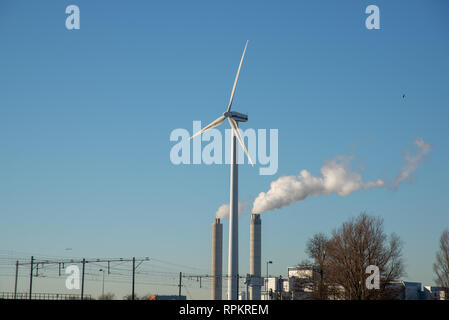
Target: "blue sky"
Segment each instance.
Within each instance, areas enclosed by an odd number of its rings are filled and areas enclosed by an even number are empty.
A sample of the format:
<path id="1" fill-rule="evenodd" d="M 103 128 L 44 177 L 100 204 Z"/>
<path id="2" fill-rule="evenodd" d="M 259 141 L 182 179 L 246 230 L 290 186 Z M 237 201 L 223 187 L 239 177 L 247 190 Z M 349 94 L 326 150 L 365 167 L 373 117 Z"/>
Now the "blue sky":
<path id="1" fill-rule="evenodd" d="M 394 178 L 404 164 L 405 149 L 414 151 L 413 140 L 419 136 L 434 147 L 417 171 L 413 183 L 403 183 L 398 190 L 378 189 L 354 193 L 346 197 L 332 195 L 312 198 L 276 211 L 263 214 L 263 261 L 274 260 L 269 273 L 286 274 L 286 268 L 305 258 L 304 244 L 316 232 L 329 232 L 346 220 L 362 211 L 383 217 L 387 233 L 396 232 L 403 240 L 408 279 L 429 284 L 433 282 L 432 265 L 441 232 L 448 224 L 448 182 L 449 23 L 447 19 L 449 4 L 445 1 L 247 1 L 243 2 L 179 1 L 1 1 L 0 10 L 0 249 L 53 256 L 120 257 L 147 256 L 194 268 L 176 271 L 210 272 L 210 228 L 216 209 L 229 198 L 229 167 L 225 165 L 172 165 L 168 154 L 174 143 L 169 141 L 171 130 L 178 128 L 192 129 L 192 120 L 212 121 L 225 110 L 244 43 L 250 40 L 239 82 L 233 108 L 250 116 L 244 127 L 279 129 L 279 170 L 275 176 L 259 176 L 258 170 L 246 165 L 240 167 L 240 199 L 251 199 L 269 188 L 270 182 L 283 175 L 296 175 L 304 168 L 317 176 L 324 160 L 343 154 L 354 154 L 356 165 L 363 165 L 363 179 Z M 248 272 L 249 215 L 240 218 L 240 268 L 242 275 Z M 71 4 L 79 5 L 81 13 L 81 30 L 69 31 L 65 28 L 65 7 Z M 365 8 L 371 4 L 379 5 L 381 30 L 367 30 Z M 176 292 L 176 288 L 141 286 L 140 292 Z M 12 291 L 12 277 L 2 276 L 0 280 L 2 291 Z M 60 291 L 61 282 L 42 282 L 42 290 Z M 209 298 L 209 290 L 192 288 L 193 298 Z M 88 288 L 96 296 L 99 286 Z M 10 270 L 2 269 L 2 275 L 10 274 Z"/>

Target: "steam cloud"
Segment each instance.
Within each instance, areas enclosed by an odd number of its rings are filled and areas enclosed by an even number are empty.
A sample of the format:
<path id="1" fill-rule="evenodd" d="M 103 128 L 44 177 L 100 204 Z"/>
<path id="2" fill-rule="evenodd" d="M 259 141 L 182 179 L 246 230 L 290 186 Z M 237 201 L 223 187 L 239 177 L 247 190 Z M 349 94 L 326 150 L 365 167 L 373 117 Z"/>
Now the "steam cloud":
<path id="1" fill-rule="evenodd" d="M 253 206 L 253 212 L 258 214 L 268 211 L 284 207 L 303 200 L 309 196 L 313 195 L 317 196 L 335 193 L 341 196 L 346 196 L 356 191 L 369 189 L 383 187 L 393 184 L 396 188 L 416 170 L 423 157 L 430 151 L 432 146 L 424 141 L 422 138 L 417 138 L 413 143 L 419 148 L 419 152 L 415 156 L 405 156 L 406 165 L 401 169 L 397 178 L 390 182 L 380 179 L 373 181 L 364 182 L 360 173 L 355 172 L 349 167 L 350 157 L 340 156 L 332 160 L 326 161 L 322 167 L 320 177 L 314 176 L 306 170 L 302 170 L 298 176 L 284 176 L 279 178 L 271 183 L 270 188 L 267 192 L 261 192 L 254 201 Z"/>
<path id="2" fill-rule="evenodd" d="M 401 182 L 410 177 L 411 174 L 417 169 L 418 165 L 422 160 L 425 155 L 431 151 L 432 145 L 427 143 L 421 138 L 417 138 L 413 143 L 421 150 L 414 156 L 405 155 L 406 164 L 400 171 L 399 175 L 397 177 L 393 182 L 395 187 L 398 188 Z"/>
<path id="3" fill-rule="evenodd" d="M 229 204 L 222 204 L 218 209 L 216 213 L 216 218 L 220 218 L 221 219 L 225 218 L 229 218 L 230 211 L 230 207 Z M 239 216 L 240 216 L 248 212 L 249 210 L 249 201 L 239 201 L 238 208 L 238 212 Z"/>
<path id="4" fill-rule="evenodd" d="M 272 182 L 268 192 L 261 192 L 254 201 L 253 210 L 254 213 L 262 213 L 269 210 L 280 208 L 305 199 L 311 195 L 327 195 L 335 192 L 341 196 L 346 196 L 360 189 L 370 189 L 378 187 L 384 187 L 385 181 L 381 179 L 375 181 L 363 182 L 361 174 L 354 172 L 348 165 L 350 158 L 340 156 L 333 160 L 326 161 L 321 170 L 322 177 L 314 176 L 306 170 L 302 170 L 298 176 L 284 176 Z"/>

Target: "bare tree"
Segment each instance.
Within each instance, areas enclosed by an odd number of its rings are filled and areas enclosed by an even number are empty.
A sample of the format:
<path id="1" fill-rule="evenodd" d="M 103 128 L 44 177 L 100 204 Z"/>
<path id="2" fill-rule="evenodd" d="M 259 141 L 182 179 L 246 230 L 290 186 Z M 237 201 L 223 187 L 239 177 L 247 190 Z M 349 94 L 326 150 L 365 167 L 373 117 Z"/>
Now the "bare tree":
<path id="1" fill-rule="evenodd" d="M 105 293 L 103 296 L 103 294 L 98 297 L 98 300 L 114 300 L 115 295 L 116 294 L 112 293 L 108 292 L 110 293 Z"/>
<path id="2" fill-rule="evenodd" d="M 440 238 L 439 250 L 436 255 L 436 261 L 433 265 L 433 269 L 436 276 L 435 282 L 439 286 L 444 288 L 447 296 L 449 293 L 449 230 L 447 229 L 443 231 L 443 232 Z"/>
<path id="3" fill-rule="evenodd" d="M 134 299 L 135 300 L 149 300 L 150 296 L 152 296 L 152 294 L 140 295 L 135 294 Z M 128 294 L 124 296 L 123 295 L 123 300 L 132 300 L 132 294 Z"/>
<path id="4" fill-rule="evenodd" d="M 329 240 L 327 236 L 322 233 L 318 233 L 308 240 L 306 247 L 306 252 L 311 259 L 313 259 L 314 263 L 318 270 L 319 276 L 318 282 L 313 294 L 312 297 L 314 299 L 327 300 L 327 286 L 325 282 L 325 268 L 326 268 L 328 245 Z"/>
<path id="5" fill-rule="evenodd" d="M 341 291 L 345 298 L 350 299 L 362 300 L 371 299 L 382 299 L 388 297 L 386 287 L 391 282 L 398 279 L 405 274 L 402 258 L 402 244 L 398 236 L 393 234 L 388 237 L 384 232 L 383 227 L 383 220 L 378 217 L 372 217 L 362 212 L 358 217 L 345 222 L 341 227 L 333 231 L 332 236 L 328 243 L 325 268 L 326 280 L 331 287 Z M 379 270 L 380 281 L 378 290 L 374 289 L 368 289 L 365 282 L 367 277 L 366 268 L 370 265 L 378 266 Z"/>

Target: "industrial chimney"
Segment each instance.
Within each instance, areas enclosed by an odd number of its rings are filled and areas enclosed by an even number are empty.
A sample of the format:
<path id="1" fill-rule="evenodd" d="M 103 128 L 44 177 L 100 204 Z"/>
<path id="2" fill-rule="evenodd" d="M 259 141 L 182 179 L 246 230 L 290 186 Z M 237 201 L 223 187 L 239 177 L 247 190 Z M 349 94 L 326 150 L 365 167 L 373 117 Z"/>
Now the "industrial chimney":
<path id="1" fill-rule="evenodd" d="M 249 299 L 252 300 L 261 300 L 261 282 L 262 284 L 261 275 L 261 220 L 259 214 L 252 214 L 250 224 L 250 272 Z"/>
<path id="2" fill-rule="evenodd" d="M 214 223 L 212 225 L 212 256 L 211 273 L 212 277 L 211 290 L 211 300 L 222 300 L 222 260 L 223 250 L 222 246 L 223 240 L 223 226 L 220 222 L 220 218 L 216 218 Z"/>

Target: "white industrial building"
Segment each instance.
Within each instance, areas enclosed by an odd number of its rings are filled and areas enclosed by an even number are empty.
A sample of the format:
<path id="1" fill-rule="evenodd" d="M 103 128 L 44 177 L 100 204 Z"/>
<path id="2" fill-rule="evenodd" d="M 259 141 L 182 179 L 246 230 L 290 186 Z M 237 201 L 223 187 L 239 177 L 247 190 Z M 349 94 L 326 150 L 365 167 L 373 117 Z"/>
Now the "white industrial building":
<path id="1" fill-rule="evenodd" d="M 406 300 L 445 300 L 445 293 L 444 288 L 432 286 L 424 286 L 424 288 L 420 282 L 412 282 L 400 281 L 405 289 L 405 293 L 403 299 Z"/>
<path id="2" fill-rule="evenodd" d="M 287 278 L 279 277 L 270 277 L 264 279 L 264 288 L 262 296 L 262 300 L 304 300 L 309 298 L 313 291 L 314 286 L 319 277 L 319 272 L 317 268 L 312 265 L 301 265 L 303 266 L 288 267 L 288 274 Z"/>
<path id="3" fill-rule="evenodd" d="M 445 288 L 440 287 L 430 286 L 424 286 L 423 293 L 424 291 L 424 298 L 427 300 L 445 300 L 446 298 L 446 293 L 444 289 Z M 449 297 L 447 297 L 448 298 L 449 300 Z"/>
<path id="4" fill-rule="evenodd" d="M 288 267 L 288 277 L 284 278 L 282 276 L 265 278 L 261 299 L 264 300 L 304 300 L 309 299 L 314 289 L 316 283 L 319 279 L 319 272 L 316 267 L 309 265 Z M 398 281 L 387 284 L 387 289 L 390 291 L 391 299 L 404 300 L 444 300 L 447 295 L 443 288 L 432 286 L 422 286 L 422 282 Z M 340 291 L 345 292 L 341 286 Z"/>
<path id="5" fill-rule="evenodd" d="M 387 288 L 392 296 L 393 299 L 404 300 L 445 300 L 446 296 L 444 288 L 432 286 L 422 286 L 422 282 L 396 281 L 398 282 L 393 282 L 387 285 Z"/>

